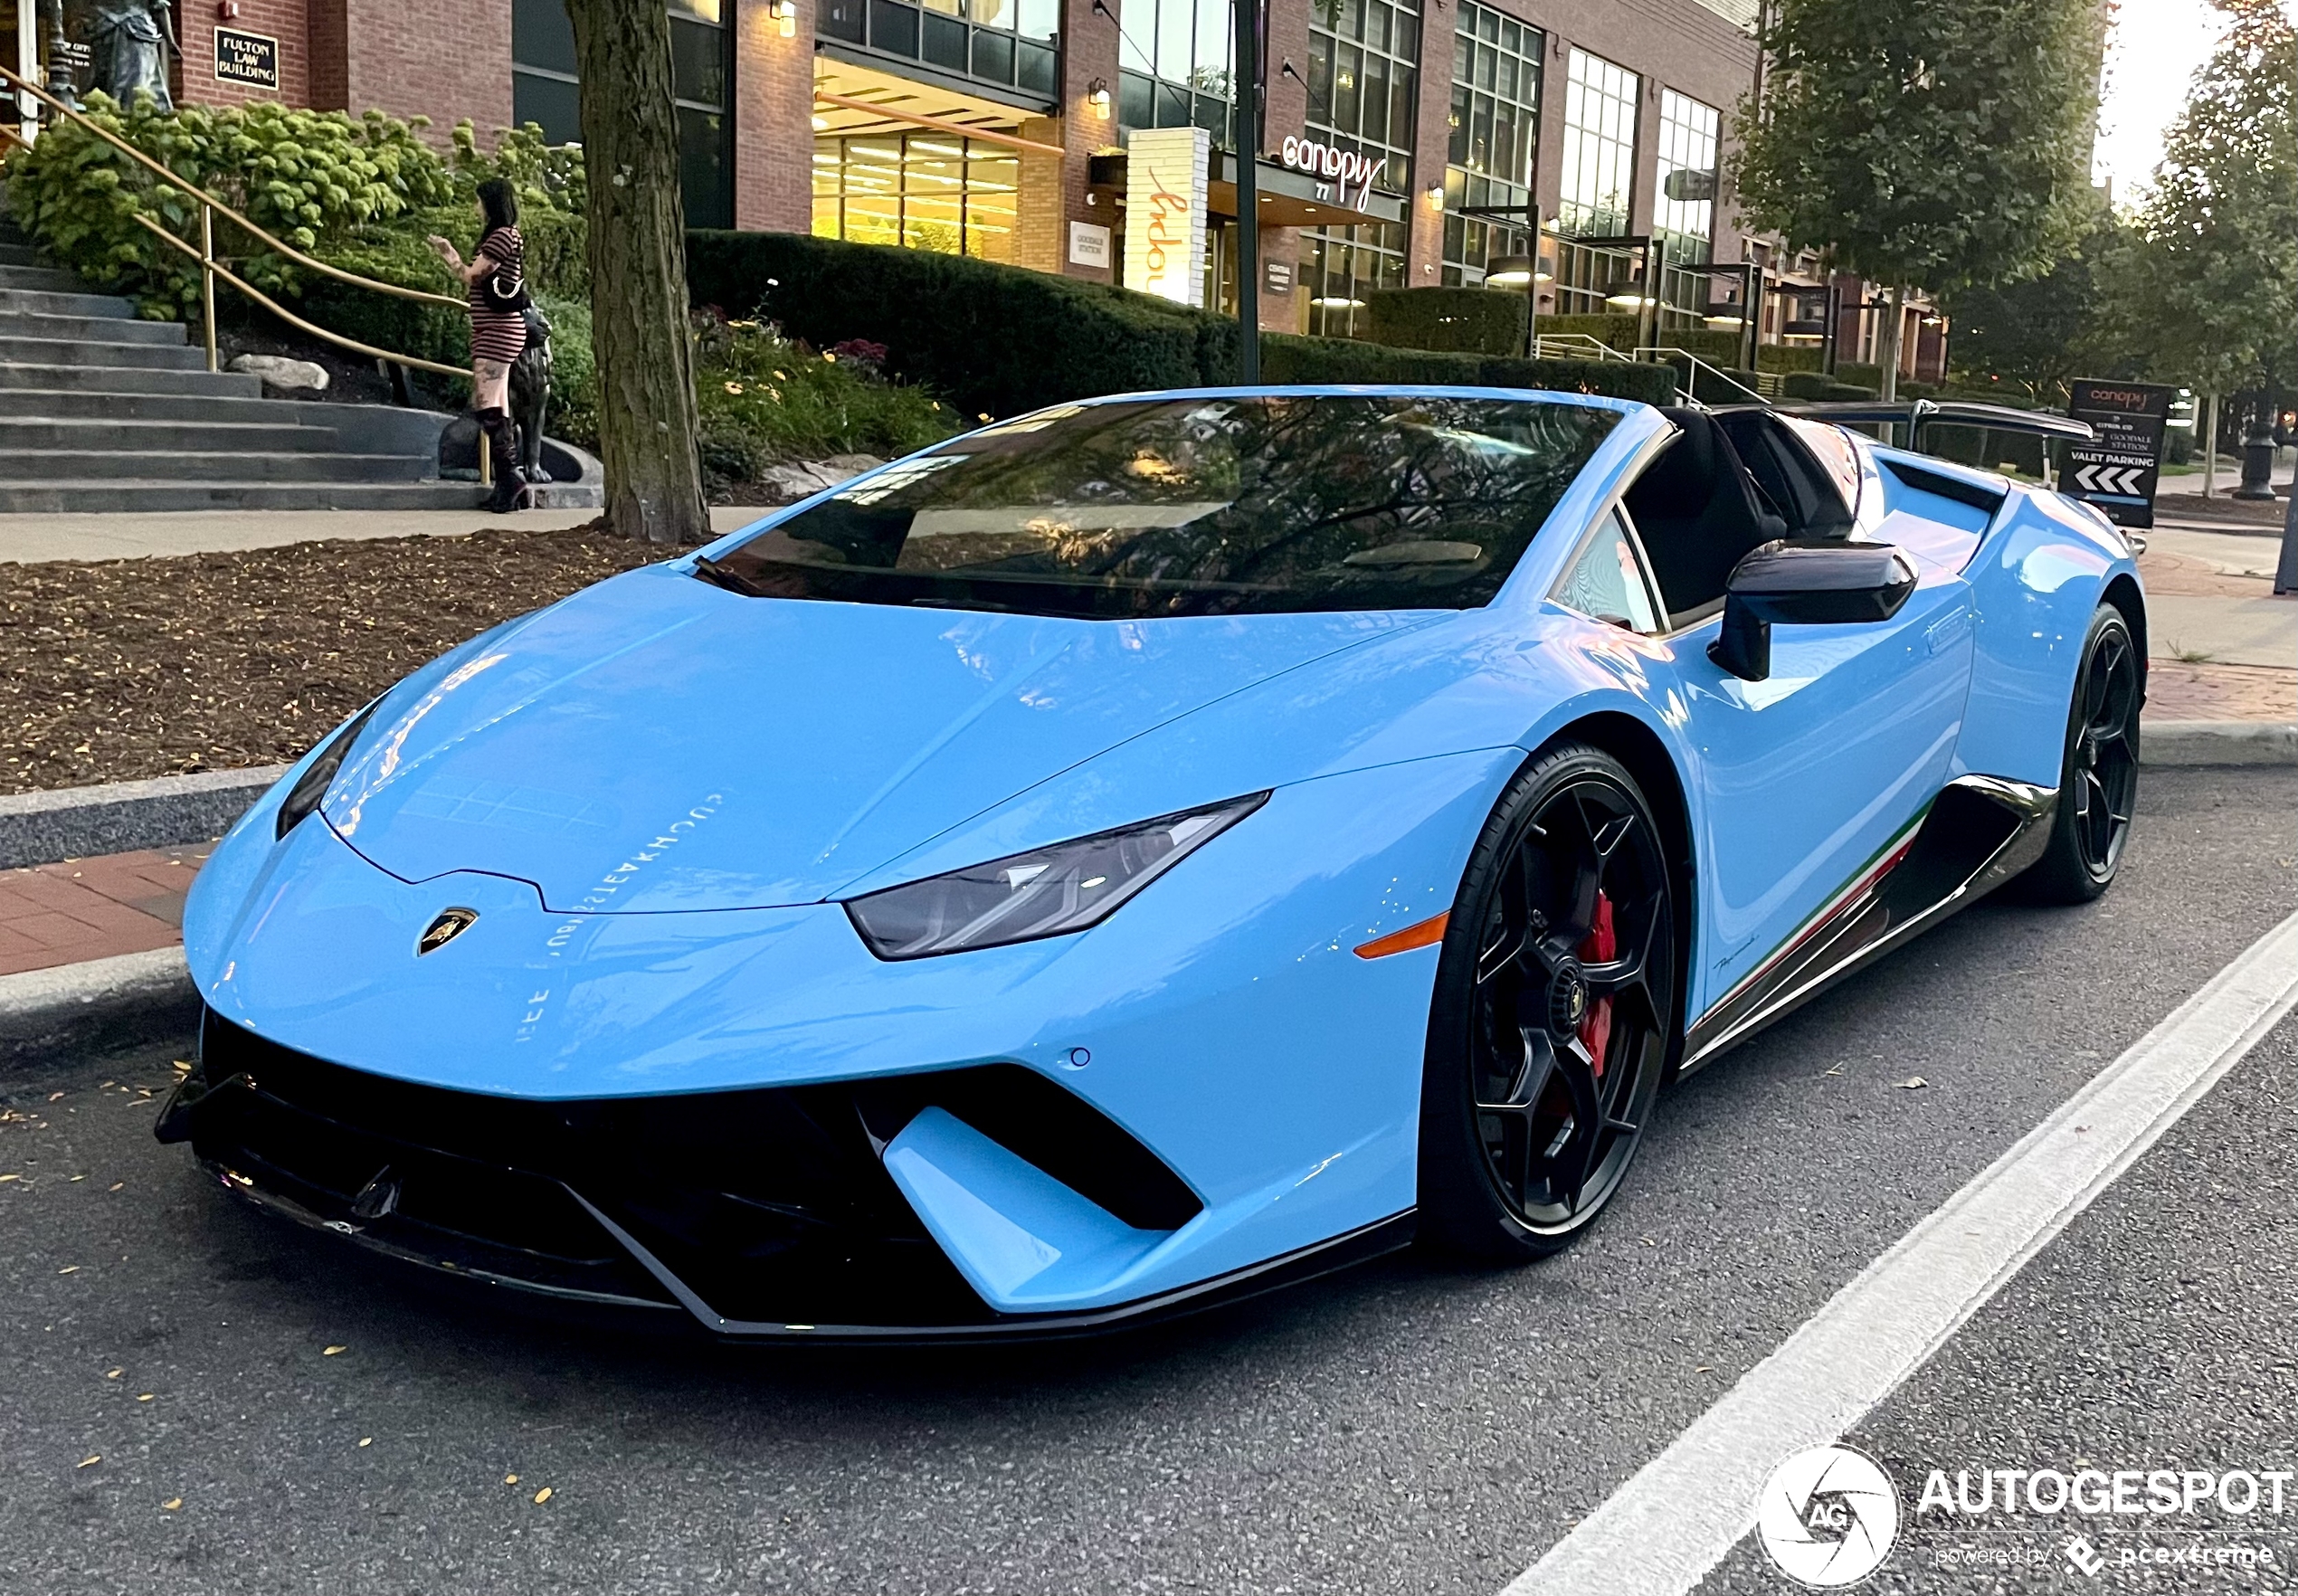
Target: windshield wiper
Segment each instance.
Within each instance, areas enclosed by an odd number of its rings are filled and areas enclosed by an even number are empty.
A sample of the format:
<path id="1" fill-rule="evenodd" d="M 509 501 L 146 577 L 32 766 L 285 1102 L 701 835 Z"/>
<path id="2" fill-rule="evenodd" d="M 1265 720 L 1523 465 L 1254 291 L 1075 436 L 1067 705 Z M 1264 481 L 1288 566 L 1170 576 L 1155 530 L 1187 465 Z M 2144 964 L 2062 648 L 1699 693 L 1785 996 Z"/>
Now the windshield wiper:
<path id="1" fill-rule="evenodd" d="M 694 564 L 695 574 L 703 580 L 745 596 L 759 597 L 769 596 L 763 588 L 727 566 L 706 556 L 697 556 Z"/>

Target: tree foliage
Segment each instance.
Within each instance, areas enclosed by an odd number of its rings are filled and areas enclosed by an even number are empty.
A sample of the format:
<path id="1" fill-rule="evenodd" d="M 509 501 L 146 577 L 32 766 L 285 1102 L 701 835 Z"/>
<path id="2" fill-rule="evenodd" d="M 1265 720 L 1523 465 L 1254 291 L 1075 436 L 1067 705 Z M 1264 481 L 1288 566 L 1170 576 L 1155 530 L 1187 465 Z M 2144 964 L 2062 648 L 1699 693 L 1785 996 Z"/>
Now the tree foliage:
<path id="1" fill-rule="evenodd" d="M 1970 287 L 1956 292 L 1944 305 L 1953 319 L 1951 355 L 1957 377 L 1970 387 L 2009 392 L 2040 405 L 2065 404 L 2070 379 L 2079 376 L 2142 376 L 2145 359 L 2131 337 L 2120 304 L 2122 286 L 2131 276 L 2130 258 L 2142 244 L 2132 227 L 2101 205 L 2075 245 L 2047 270 L 2033 277 L 1997 287 Z"/>
<path id="2" fill-rule="evenodd" d="M 1773 62 L 1759 114 L 1745 114 L 1735 174 L 1744 215 L 1758 227 L 1783 233 L 1790 247 L 1827 250 L 1839 267 L 1884 284 L 1923 286 L 1939 294 L 2014 280 L 2048 266 L 2079 228 L 2089 192 L 2087 157 L 2096 106 L 2102 20 L 2095 0 L 1782 0 L 1762 43 Z"/>
<path id="3" fill-rule="evenodd" d="M 2267 379 L 2291 376 L 2298 336 L 2298 32 L 2275 0 L 2217 0 L 2232 23 L 2217 51 L 2195 76 L 2186 107 L 2166 138 L 2166 157 L 2141 214 L 2143 246 L 2115 286 L 2131 340 L 2154 375 L 2208 392 L 2231 393 Z"/>

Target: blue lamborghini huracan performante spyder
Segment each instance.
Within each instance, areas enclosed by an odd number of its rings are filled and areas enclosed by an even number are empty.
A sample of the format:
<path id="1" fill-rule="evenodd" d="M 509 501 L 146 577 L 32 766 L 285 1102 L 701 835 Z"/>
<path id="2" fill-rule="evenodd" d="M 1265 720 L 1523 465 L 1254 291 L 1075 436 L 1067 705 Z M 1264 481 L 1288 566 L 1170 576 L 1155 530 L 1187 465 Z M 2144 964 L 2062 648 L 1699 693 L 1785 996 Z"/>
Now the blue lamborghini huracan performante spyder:
<path id="1" fill-rule="evenodd" d="M 1323 388 L 1161 393 L 1060 405 L 984 427 L 475 638 L 383 694 L 290 772 L 213 854 L 186 907 L 185 953 L 206 1007 L 200 1058 L 158 1122 L 229 1192 L 413 1266 L 739 1337 L 905 1339 L 1072 1334 L 1187 1310 L 1419 1239 L 1490 1259 L 1546 1254 L 1584 1231 L 1619 1190 L 1668 1083 L 1998 884 L 2058 903 L 2093 898 L 2113 879 L 2134 805 L 2146 613 L 2128 542 L 2094 511 L 2061 497 L 1769 409 L 1667 410 L 1582 395 L 1464 389 Z"/>

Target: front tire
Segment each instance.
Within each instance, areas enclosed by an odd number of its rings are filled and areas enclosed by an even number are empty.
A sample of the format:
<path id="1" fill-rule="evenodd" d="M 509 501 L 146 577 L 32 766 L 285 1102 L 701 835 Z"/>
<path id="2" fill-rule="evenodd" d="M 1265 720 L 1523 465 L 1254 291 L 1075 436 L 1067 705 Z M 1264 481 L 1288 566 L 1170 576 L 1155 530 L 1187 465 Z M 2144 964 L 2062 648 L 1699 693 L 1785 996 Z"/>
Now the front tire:
<path id="1" fill-rule="evenodd" d="M 2139 780 L 2140 714 L 2143 699 L 2142 668 L 2129 623 L 2114 606 L 2103 603 L 2091 618 L 2068 712 L 2058 797 L 2046 852 L 2015 883 L 2018 896 L 2031 902 L 2073 906 L 2095 900 L 2113 882 L 2129 834 Z"/>
<path id="2" fill-rule="evenodd" d="M 1542 751 L 1512 782 L 1478 841 L 1454 905 L 1439 963 L 1424 1072 L 1419 1188 L 1420 1235 L 1445 1249 L 1496 1261 L 1521 1261 L 1557 1251 L 1586 1229 L 1613 1197 L 1642 1139 L 1675 1038 L 1674 891 L 1654 813 L 1627 768 L 1590 744 L 1564 741 Z"/>

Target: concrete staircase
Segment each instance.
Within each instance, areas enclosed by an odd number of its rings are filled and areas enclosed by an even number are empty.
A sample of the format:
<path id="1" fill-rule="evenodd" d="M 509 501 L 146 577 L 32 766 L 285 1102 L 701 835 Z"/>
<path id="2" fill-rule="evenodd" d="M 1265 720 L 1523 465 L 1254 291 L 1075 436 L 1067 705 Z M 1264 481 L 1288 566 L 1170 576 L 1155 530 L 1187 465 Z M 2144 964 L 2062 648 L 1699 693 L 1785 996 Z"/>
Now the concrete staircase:
<path id="1" fill-rule="evenodd" d="M 394 408 L 265 399 L 256 376 L 206 371 L 204 353 L 180 323 L 141 320 L 127 299 L 85 292 L 71 274 L 42 265 L 24 236 L 0 213 L 0 513 L 348 508 L 471 508 L 483 498 L 472 482 L 439 480 L 438 434 L 443 417 Z"/>

